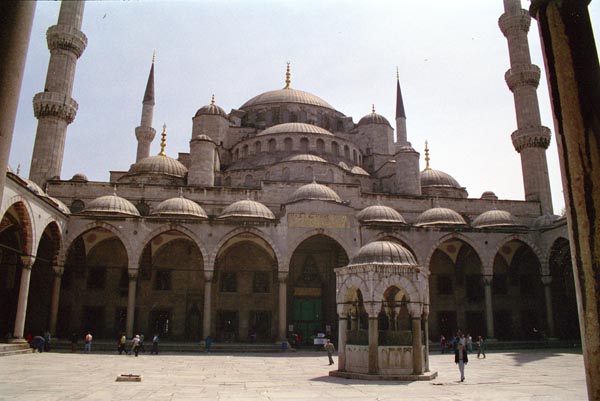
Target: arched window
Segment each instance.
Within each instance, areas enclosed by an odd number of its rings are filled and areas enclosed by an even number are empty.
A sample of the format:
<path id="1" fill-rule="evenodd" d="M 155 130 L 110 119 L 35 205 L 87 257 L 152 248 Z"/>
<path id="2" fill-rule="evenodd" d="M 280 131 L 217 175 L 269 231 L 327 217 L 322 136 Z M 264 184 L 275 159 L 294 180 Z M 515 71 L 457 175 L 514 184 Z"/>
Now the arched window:
<path id="1" fill-rule="evenodd" d="M 312 181 L 314 178 L 314 173 L 312 167 L 308 166 L 305 169 L 304 173 L 304 177 L 305 181 Z"/>
<path id="2" fill-rule="evenodd" d="M 346 146 L 345 144 L 344 149 L 344 156 L 346 159 L 350 159 L 350 150 L 347 144 Z"/>
<path id="3" fill-rule="evenodd" d="M 300 143 L 300 151 L 303 153 L 307 153 L 309 148 L 309 140 L 306 138 L 301 138 Z"/>
<path id="4" fill-rule="evenodd" d="M 268 151 L 271 152 L 275 152 L 277 147 L 276 144 L 276 140 L 273 138 L 268 141 Z"/>
<path id="5" fill-rule="evenodd" d="M 247 175 L 245 176 L 244 185 L 246 187 L 252 187 L 254 184 L 254 179 L 252 175 Z"/>
<path id="6" fill-rule="evenodd" d="M 285 137 L 284 144 L 284 150 L 287 152 L 291 152 L 293 147 L 293 143 L 292 138 L 288 138 L 290 137 L 286 138 Z"/>
<path id="7" fill-rule="evenodd" d="M 353 161 L 356 163 L 358 163 L 358 154 L 356 149 L 354 149 L 353 152 Z"/>
<path id="8" fill-rule="evenodd" d="M 282 180 L 287 181 L 288 181 L 290 176 L 290 172 L 289 168 L 285 167 L 282 171 Z"/>
<path id="9" fill-rule="evenodd" d="M 337 157 L 339 156 L 339 146 L 337 142 L 333 141 L 331 144 L 332 152 L 333 155 Z"/>
<path id="10" fill-rule="evenodd" d="M 255 142 L 254 149 L 255 154 L 257 154 L 257 155 L 262 152 L 262 143 L 260 141 L 256 141 L 258 142 Z"/>
<path id="11" fill-rule="evenodd" d="M 237 149 L 234 151 L 234 155 L 233 160 L 235 161 L 239 159 L 239 149 Z"/>
<path id="12" fill-rule="evenodd" d="M 321 139 L 317 139 L 316 144 L 317 152 L 322 154 L 323 153 L 325 152 L 325 142 Z"/>
<path id="13" fill-rule="evenodd" d="M 242 158 L 246 158 L 248 155 L 248 145 L 244 145 L 242 149 Z"/>

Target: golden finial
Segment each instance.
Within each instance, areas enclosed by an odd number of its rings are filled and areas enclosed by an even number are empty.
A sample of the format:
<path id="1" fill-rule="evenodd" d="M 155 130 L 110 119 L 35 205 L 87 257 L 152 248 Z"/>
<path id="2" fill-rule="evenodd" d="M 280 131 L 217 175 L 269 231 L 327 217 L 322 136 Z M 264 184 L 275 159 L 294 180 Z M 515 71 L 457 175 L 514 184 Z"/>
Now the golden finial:
<path id="1" fill-rule="evenodd" d="M 429 162 L 430 161 L 429 154 L 428 142 L 426 139 L 425 144 L 425 157 L 426 165 L 425 170 L 429 170 L 430 169 Z"/>
<path id="2" fill-rule="evenodd" d="M 215 105 L 215 97 L 213 93 L 211 101 L 211 105 Z"/>
<path id="3" fill-rule="evenodd" d="M 396 66 L 396 70 L 397 80 L 399 80 L 399 71 L 398 66 Z"/>
<path id="4" fill-rule="evenodd" d="M 155 62 L 155 55 L 156 53 L 154 49 L 153 53 L 152 62 L 153 65 Z"/>
<path id="5" fill-rule="evenodd" d="M 159 153 L 160 156 L 166 156 L 165 150 L 166 144 L 166 124 L 163 124 L 163 130 L 161 134 L 161 142 L 160 147 L 161 145 L 161 150 Z"/>
<path id="6" fill-rule="evenodd" d="M 372 106 L 372 114 L 375 114 L 375 107 L 373 103 Z"/>
<path id="7" fill-rule="evenodd" d="M 285 85 L 284 89 L 290 89 L 291 79 L 290 67 L 290 63 L 288 60 L 287 64 L 286 73 L 286 77 L 285 81 L 286 85 Z"/>

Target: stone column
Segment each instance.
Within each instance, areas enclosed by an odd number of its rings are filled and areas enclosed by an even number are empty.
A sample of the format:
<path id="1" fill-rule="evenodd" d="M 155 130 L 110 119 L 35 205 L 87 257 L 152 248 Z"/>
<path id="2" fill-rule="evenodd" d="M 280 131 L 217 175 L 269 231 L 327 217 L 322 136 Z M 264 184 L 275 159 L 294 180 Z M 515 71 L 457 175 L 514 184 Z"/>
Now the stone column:
<path id="1" fill-rule="evenodd" d="M 428 314 L 423 314 L 422 318 L 424 334 L 425 338 L 425 348 L 424 359 L 425 365 L 424 369 L 425 373 L 430 371 L 429 364 L 429 343 L 428 322 Z"/>
<path id="2" fill-rule="evenodd" d="M 552 276 L 548 275 L 541 276 L 541 278 L 544 288 L 546 308 L 546 313 L 548 333 L 548 337 L 554 338 L 555 334 L 554 328 L 553 309 L 552 301 L 551 288 Z"/>
<path id="3" fill-rule="evenodd" d="M 486 326 L 487 332 L 486 334 L 488 339 L 494 338 L 494 323 L 493 314 L 492 295 L 492 291 L 493 275 L 484 275 L 483 278 L 485 301 Z"/>
<path id="4" fill-rule="evenodd" d="M 128 269 L 129 280 L 128 295 L 127 315 L 126 328 L 126 334 L 128 338 L 132 337 L 134 333 L 135 312 L 135 308 L 136 302 L 135 303 L 137 285 L 138 269 Z"/>
<path id="5" fill-rule="evenodd" d="M 16 339 L 21 340 L 23 339 L 24 330 L 27 308 L 29 287 L 31 275 L 31 271 L 35 260 L 35 258 L 31 256 L 21 256 L 22 268 L 19 293 L 17 310 L 13 335 Z"/>
<path id="6" fill-rule="evenodd" d="M 0 3 L 0 14 L 3 22 L 2 33 L 0 37 L 0 53 L 2 57 L 0 61 L 0 164 L 1 168 L 0 181 L 0 204 L 2 200 L 6 177 L 5 170 L 8 163 L 13 133 L 27 52 L 36 3 L 27 1 L 11 2 Z"/>
<path id="7" fill-rule="evenodd" d="M 598 211 L 600 207 L 600 102 L 600 66 L 588 9 L 589 0 L 532 0 L 531 14 L 537 19 L 544 57 L 547 77 L 551 98 L 570 236 L 571 251 L 579 313 L 579 319 L 589 400 L 600 400 L 600 299 L 600 234 L 598 230 Z"/>
<path id="8" fill-rule="evenodd" d="M 64 268 L 61 266 L 53 266 L 54 274 L 53 290 L 52 295 L 51 302 L 50 319 L 49 330 L 52 335 L 56 335 L 56 331 L 58 310 L 59 304 L 62 276 L 64 272 Z"/>
<path id="9" fill-rule="evenodd" d="M 339 314 L 339 320 L 338 331 L 339 329 L 338 338 L 338 371 L 345 371 L 345 348 L 347 340 L 348 318 L 347 314 Z"/>
<path id="10" fill-rule="evenodd" d="M 287 284 L 288 272 L 278 272 L 279 294 L 279 309 L 278 311 L 279 315 L 278 336 L 281 341 L 287 341 L 287 288 Z"/>
<path id="11" fill-rule="evenodd" d="M 368 352 L 369 356 L 368 363 L 368 374 L 378 374 L 378 320 L 377 316 L 369 315 L 368 322 Z"/>
<path id="12" fill-rule="evenodd" d="M 423 373 L 423 355 L 421 335 L 421 316 L 411 317 L 412 326 L 413 348 L 413 375 L 419 375 Z"/>
<path id="13" fill-rule="evenodd" d="M 205 279 L 204 286 L 204 298 L 203 321 L 203 338 L 208 337 L 211 333 L 211 312 L 212 304 L 211 306 L 212 294 L 212 281 L 214 273 L 213 271 L 204 271 L 204 278 Z"/>

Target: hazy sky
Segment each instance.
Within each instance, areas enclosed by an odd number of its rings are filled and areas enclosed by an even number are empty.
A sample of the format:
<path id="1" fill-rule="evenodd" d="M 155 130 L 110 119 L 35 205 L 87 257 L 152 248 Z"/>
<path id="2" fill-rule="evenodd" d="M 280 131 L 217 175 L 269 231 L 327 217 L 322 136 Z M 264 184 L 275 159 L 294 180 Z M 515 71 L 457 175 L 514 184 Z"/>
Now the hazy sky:
<path id="1" fill-rule="evenodd" d="M 286 61 L 291 61 L 292 87 L 315 94 L 356 122 L 371 111 L 371 104 L 394 125 L 396 69 L 398 65 L 406 112 L 409 142 L 421 153 L 421 170 L 424 166 L 424 141 L 429 140 L 431 167 L 451 174 L 476 199 L 486 190 L 492 190 L 502 199 L 524 199 L 520 158 L 509 137 L 516 127 L 513 97 L 503 79 L 509 64 L 507 44 L 496 21 L 503 12 L 503 0 L 287 1 L 214 0 L 210 1 L 118 1 L 86 3 L 82 29 L 88 38 L 88 46 L 77 64 L 73 97 L 79 104 L 78 116 L 68 129 L 61 177 L 66 180 L 81 171 L 94 181 L 109 181 L 109 171 L 126 171 L 135 160 L 137 143 L 134 132 L 140 121 L 143 96 L 154 50 L 156 54 L 154 126 L 157 132 L 150 154 L 158 154 L 162 124 L 167 123 L 167 154 L 176 159 L 178 152 L 188 152 L 193 117 L 197 109 L 209 103 L 213 93 L 217 104 L 229 112 L 257 94 L 284 87 Z M 43 90 L 49 57 L 45 37 L 47 27 L 56 24 L 60 2 L 38 2 L 34 21 L 10 159 L 11 167 L 28 177 L 37 123 L 31 105 L 33 95 Z M 555 138 L 547 152 L 555 213 L 559 213 L 564 205 Z M 545 75 L 543 74 L 538 92 L 543 124 L 554 130 Z M 544 71 L 536 20 L 532 21 L 529 38 L 533 62 Z M 592 2 L 589 9 L 596 33 L 600 22 L 600 1 Z M 523 8 L 529 7 L 529 1 L 522 1 Z"/>

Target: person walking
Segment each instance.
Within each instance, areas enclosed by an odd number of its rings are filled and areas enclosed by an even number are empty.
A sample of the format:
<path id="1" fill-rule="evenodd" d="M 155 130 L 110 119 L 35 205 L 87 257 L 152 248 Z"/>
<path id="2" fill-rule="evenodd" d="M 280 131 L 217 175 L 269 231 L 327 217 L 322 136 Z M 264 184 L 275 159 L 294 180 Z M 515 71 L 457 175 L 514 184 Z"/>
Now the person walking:
<path id="1" fill-rule="evenodd" d="M 472 353 L 473 351 L 473 340 L 471 335 L 469 334 L 467 334 L 466 341 L 467 347 L 467 351 L 468 353 Z"/>
<path id="2" fill-rule="evenodd" d="M 152 355 L 153 354 L 158 355 L 158 349 L 159 337 L 158 333 L 155 333 L 155 334 L 152 341 L 152 350 L 150 354 Z"/>
<path id="3" fill-rule="evenodd" d="M 329 361 L 329 365 L 333 365 L 334 364 L 333 355 L 335 351 L 335 348 L 333 344 L 328 338 L 327 341 L 325 345 L 324 344 L 324 348 L 327 353 Z"/>
<path id="4" fill-rule="evenodd" d="M 140 335 L 135 335 L 131 342 L 131 351 L 129 352 L 133 352 L 135 355 L 135 357 L 138 357 L 140 345 Z"/>
<path id="5" fill-rule="evenodd" d="M 90 331 L 88 331 L 85 337 L 84 353 L 91 353 L 92 349 L 92 344 L 93 336 L 92 336 Z"/>
<path id="6" fill-rule="evenodd" d="M 467 354 L 465 345 L 461 344 L 459 344 L 456 351 L 455 352 L 455 363 L 458 365 L 460 373 L 460 382 L 464 382 L 465 378 L 464 371 L 465 366 L 468 362 L 468 354 Z"/>
<path id="7" fill-rule="evenodd" d="M 209 353 L 212 345 L 212 339 L 209 334 L 205 339 L 205 350 L 208 354 Z"/>
<path id="8" fill-rule="evenodd" d="M 478 341 L 477 343 L 478 347 L 478 351 L 477 358 L 479 359 L 481 354 L 483 354 L 483 358 L 486 358 L 485 349 L 485 342 L 482 336 L 478 336 Z"/>
<path id="9" fill-rule="evenodd" d="M 121 333 L 121 336 L 118 343 L 118 350 L 120 356 L 124 351 L 126 355 L 127 354 L 126 349 L 126 338 L 125 333 Z"/>
<path id="10" fill-rule="evenodd" d="M 143 333 L 141 333 L 139 337 L 140 341 L 139 342 L 139 350 L 144 353 L 145 353 L 144 340 L 145 338 Z"/>
<path id="11" fill-rule="evenodd" d="M 446 350 L 447 346 L 447 341 L 445 336 L 441 334 L 440 343 L 441 354 L 444 354 Z"/>
<path id="12" fill-rule="evenodd" d="M 71 352 L 73 353 L 77 352 L 77 349 L 78 337 L 76 333 L 72 333 L 71 340 Z"/>

